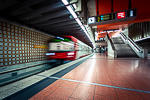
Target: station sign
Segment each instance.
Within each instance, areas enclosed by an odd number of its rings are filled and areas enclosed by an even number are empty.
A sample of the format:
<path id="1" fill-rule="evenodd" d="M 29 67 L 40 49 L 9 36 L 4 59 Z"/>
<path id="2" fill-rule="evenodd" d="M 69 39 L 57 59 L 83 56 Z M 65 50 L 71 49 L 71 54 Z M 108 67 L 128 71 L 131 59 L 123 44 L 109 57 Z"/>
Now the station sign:
<path id="1" fill-rule="evenodd" d="M 121 12 L 118 12 L 117 15 L 117 19 L 125 18 L 125 11 Z"/>
<path id="2" fill-rule="evenodd" d="M 88 19 L 88 22 L 91 23 L 95 23 L 96 21 L 95 22 L 95 17 L 92 17 Z"/>
<path id="3" fill-rule="evenodd" d="M 115 19 L 115 13 L 111 13 L 113 14 L 107 14 L 99 16 L 96 17 L 96 22 L 106 21 Z"/>
<path id="4" fill-rule="evenodd" d="M 137 13 L 137 10 L 135 9 L 130 9 L 122 11 L 121 11 L 107 14 L 95 16 L 88 18 L 88 24 L 91 25 L 97 25 L 106 24 L 110 22 L 112 23 L 117 22 L 125 21 L 132 20 L 136 17 Z M 125 19 L 127 20 L 124 20 Z"/>
<path id="5" fill-rule="evenodd" d="M 130 9 L 132 10 L 128 10 L 127 13 L 127 17 L 133 17 L 137 15 L 136 9 Z"/>
<path id="6" fill-rule="evenodd" d="M 45 45 L 34 45 L 34 48 L 39 48 L 46 49 L 49 48 Z"/>

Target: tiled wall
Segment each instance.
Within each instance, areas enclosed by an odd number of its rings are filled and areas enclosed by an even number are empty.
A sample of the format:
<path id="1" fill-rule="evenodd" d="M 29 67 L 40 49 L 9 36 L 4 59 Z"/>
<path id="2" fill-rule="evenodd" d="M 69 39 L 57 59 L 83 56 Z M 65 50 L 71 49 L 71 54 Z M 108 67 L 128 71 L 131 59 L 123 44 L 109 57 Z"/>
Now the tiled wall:
<path id="1" fill-rule="evenodd" d="M 33 31 L 32 29 L 21 27 L 23 26 L 19 26 L 0 21 L 0 67 L 9 66 L 19 64 L 27 63 L 32 62 L 41 61 L 46 59 L 45 54 L 47 51 L 47 49 L 41 48 L 34 48 L 34 45 L 47 45 L 47 41 L 52 38 L 50 37 L 52 36 L 45 34 L 41 33 L 37 31 Z"/>

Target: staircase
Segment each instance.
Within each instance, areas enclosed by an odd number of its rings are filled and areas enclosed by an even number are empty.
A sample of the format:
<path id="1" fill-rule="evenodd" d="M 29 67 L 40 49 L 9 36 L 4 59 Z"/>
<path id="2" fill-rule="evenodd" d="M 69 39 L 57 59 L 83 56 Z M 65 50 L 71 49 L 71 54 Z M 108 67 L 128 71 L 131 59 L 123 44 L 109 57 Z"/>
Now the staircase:
<path id="1" fill-rule="evenodd" d="M 139 57 L 137 55 L 128 44 L 125 44 L 123 40 L 122 41 L 121 37 L 117 37 L 115 38 L 111 38 L 112 41 L 114 45 L 116 50 L 117 50 L 117 55 L 118 59 L 120 57 Z"/>

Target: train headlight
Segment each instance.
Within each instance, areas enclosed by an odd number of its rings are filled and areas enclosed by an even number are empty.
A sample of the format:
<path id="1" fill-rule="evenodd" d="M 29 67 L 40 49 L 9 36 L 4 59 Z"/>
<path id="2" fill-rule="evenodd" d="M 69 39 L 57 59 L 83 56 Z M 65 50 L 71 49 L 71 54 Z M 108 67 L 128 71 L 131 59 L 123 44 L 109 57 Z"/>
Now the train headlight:
<path id="1" fill-rule="evenodd" d="M 46 55 L 55 55 L 55 53 L 46 53 Z"/>
<path id="2" fill-rule="evenodd" d="M 68 56 L 73 55 L 75 54 L 72 52 L 69 53 L 67 53 Z"/>

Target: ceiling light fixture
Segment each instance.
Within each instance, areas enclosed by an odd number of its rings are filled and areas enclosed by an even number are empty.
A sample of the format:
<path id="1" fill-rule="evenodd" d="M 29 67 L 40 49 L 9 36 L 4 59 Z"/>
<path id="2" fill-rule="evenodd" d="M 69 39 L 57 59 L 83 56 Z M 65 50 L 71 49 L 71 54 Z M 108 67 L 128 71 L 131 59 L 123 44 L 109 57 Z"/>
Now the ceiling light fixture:
<path id="1" fill-rule="evenodd" d="M 66 5 L 66 7 L 70 12 L 80 26 L 86 34 L 89 39 L 92 43 L 92 44 L 95 49 L 95 46 L 90 37 L 88 33 L 83 25 L 80 20 L 77 16 L 76 14 L 69 4 L 67 0 L 63 0 L 61 1 L 65 4 L 63 5 Z"/>
<path id="2" fill-rule="evenodd" d="M 73 6 L 76 10 L 77 7 L 76 4 L 73 4 Z"/>
<path id="3" fill-rule="evenodd" d="M 69 4 L 67 0 L 62 0 L 62 2 L 66 5 L 68 5 Z"/>
<path id="4" fill-rule="evenodd" d="M 82 26 L 82 24 L 80 20 L 78 19 L 80 18 L 77 18 L 75 19 L 80 26 Z"/>
<path id="5" fill-rule="evenodd" d="M 73 10 L 70 5 L 65 7 L 67 7 L 67 8 L 70 12 L 74 18 L 77 18 L 77 16 L 75 12 Z"/>

